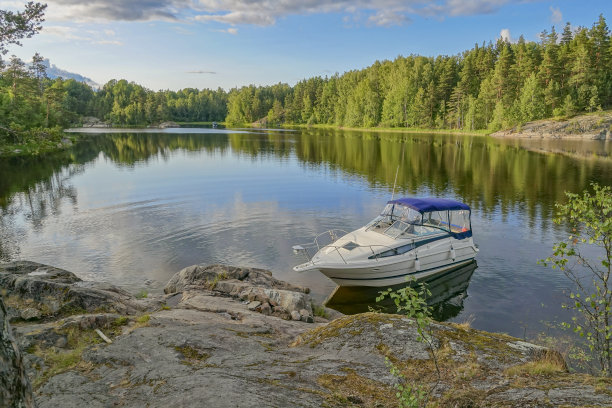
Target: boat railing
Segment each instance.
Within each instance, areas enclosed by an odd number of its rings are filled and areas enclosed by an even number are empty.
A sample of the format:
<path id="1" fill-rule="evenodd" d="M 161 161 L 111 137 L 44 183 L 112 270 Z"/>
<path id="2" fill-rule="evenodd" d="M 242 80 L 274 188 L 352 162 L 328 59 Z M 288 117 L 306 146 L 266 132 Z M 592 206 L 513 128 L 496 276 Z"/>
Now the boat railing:
<path id="1" fill-rule="evenodd" d="M 330 245 L 339 239 L 340 236 L 343 236 L 348 234 L 348 232 L 344 230 L 340 229 L 331 229 L 329 230 L 321 233 L 317 235 L 314 239 L 314 243 L 317 247 L 317 250 L 320 250 L 322 248 L 320 242 L 318 241 L 324 237 L 329 237 L 330 241 Z M 323 247 L 327 246 L 328 245 L 323 245 Z"/>
<path id="2" fill-rule="evenodd" d="M 340 249 L 346 249 L 345 244 L 341 246 L 331 244 L 320 247 L 317 243 L 316 245 L 316 238 L 314 244 L 298 245 L 294 246 L 294 252 L 301 252 L 305 254 L 309 261 L 313 262 L 313 265 L 317 263 L 309 253 L 308 250 L 310 248 L 315 249 L 319 251 L 329 248 L 336 252 L 345 264 L 349 264 L 341 252 Z M 369 249 L 372 254 L 373 258 L 369 258 L 377 261 L 382 258 L 381 254 L 387 251 L 395 249 L 385 245 L 380 244 L 364 245 L 353 243 L 354 245 L 353 251 L 356 248 L 365 248 Z"/>

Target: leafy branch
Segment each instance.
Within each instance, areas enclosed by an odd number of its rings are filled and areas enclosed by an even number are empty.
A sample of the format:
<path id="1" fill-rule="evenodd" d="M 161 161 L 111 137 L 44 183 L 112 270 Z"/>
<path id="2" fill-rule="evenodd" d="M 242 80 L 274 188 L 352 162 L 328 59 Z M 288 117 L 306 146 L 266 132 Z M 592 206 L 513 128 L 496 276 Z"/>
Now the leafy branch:
<path id="1" fill-rule="evenodd" d="M 585 191 L 582 195 L 565 192 L 568 199 L 567 204 L 557 204 L 558 215 L 553 221 L 558 224 L 567 224 L 572 229 L 566 240 L 554 244 L 552 256 L 538 262 L 544 265 L 561 270 L 575 287 L 569 294 L 570 302 L 562 306 L 577 312 L 570 323 L 564 323 L 563 327 L 570 328 L 580 336 L 586 339 L 589 349 L 598 361 L 601 374 L 605 376 L 612 376 L 612 287 L 610 283 L 612 258 L 612 192 L 609 186 L 601 187 L 597 184 L 592 184 L 593 192 Z M 584 254 L 583 249 L 587 246 L 598 250 L 600 255 L 593 259 Z"/>
<path id="2" fill-rule="evenodd" d="M 388 298 L 392 299 L 396 307 L 398 313 L 403 314 L 413 319 L 416 324 L 417 332 L 417 340 L 426 344 L 430 351 L 437 375 L 436 383 L 428 390 L 417 384 L 410 384 L 398 368 L 386 356 L 385 363 L 390 370 L 390 373 L 401 381 L 394 386 L 398 391 L 396 394 L 401 407 L 425 407 L 427 404 L 431 395 L 440 382 L 441 374 L 435 350 L 436 350 L 433 333 L 431 313 L 430 309 L 425 299 L 432 294 L 423 282 L 417 286 L 418 290 L 414 287 L 414 279 L 402 288 L 394 291 L 390 288 L 380 292 L 380 296 L 376 297 L 376 303 Z"/>

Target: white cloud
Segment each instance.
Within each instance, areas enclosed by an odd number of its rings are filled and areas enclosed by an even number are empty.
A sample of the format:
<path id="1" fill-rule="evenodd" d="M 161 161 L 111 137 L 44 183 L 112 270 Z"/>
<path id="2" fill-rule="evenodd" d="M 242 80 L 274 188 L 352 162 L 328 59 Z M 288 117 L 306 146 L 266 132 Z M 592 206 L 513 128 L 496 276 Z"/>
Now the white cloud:
<path id="1" fill-rule="evenodd" d="M 230 27 L 226 29 L 212 29 L 211 31 L 224 33 L 228 34 L 237 35 L 238 33 L 238 29 L 235 27 Z"/>
<path id="2" fill-rule="evenodd" d="M 277 19 L 292 15 L 300 15 L 334 13 L 343 14 L 344 23 L 357 16 L 359 20 L 371 25 L 382 26 L 402 25 L 411 22 L 411 16 L 417 15 L 440 18 L 456 16 L 486 14 L 495 12 L 508 3 L 520 3 L 527 0 L 129 0 L 90 0 L 86 2 L 79 0 L 48 0 L 47 17 L 52 20 L 87 21 L 91 20 L 120 21 L 145 21 L 158 20 L 214 22 L 231 25 L 241 24 L 267 26 L 275 24 Z"/>
<path id="3" fill-rule="evenodd" d="M 64 26 L 43 26 L 42 34 L 61 38 L 67 40 L 82 40 L 88 38 L 76 34 L 76 29 L 72 27 Z"/>
<path id="4" fill-rule="evenodd" d="M 184 28 L 185 27 L 178 25 L 176 25 L 172 27 L 173 30 L 178 33 L 184 35 L 193 35 L 196 33 L 192 31 Z"/>
<path id="5" fill-rule="evenodd" d="M 120 46 L 124 44 L 120 41 L 116 40 L 98 40 L 100 41 L 95 41 L 96 44 L 105 45 L 115 45 Z"/>
<path id="6" fill-rule="evenodd" d="M 214 21 L 227 24 L 246 24 L 264 26 L 275 24 L 275 18 L 268 14 L 249 11 L 234 11 L 224 14 L 213 14 L 199 15 L 195 17 L 195 20 L 200 21 Z"/>
<path id="7" fill-rule="evenodd" d="M 508 42 L 512 42 L 511 34 L 509 29 L 505 28 L 500 31 L 500 38 Z"/>
<path id="8" fill-rule="evenodd" d="M 555 8 L 551 6 L 549 8 L 551 12 L 551 16 L 550 18 L 552 23 L 558 23 L 562 22 L 563 18 L 562 11 L 561 13 L 560 8 Z"/>
<path id="9" fill-rule="evenodd" d="M 375 25 L 380 26 L 389 27 L 394 25 L 399 26 L 404 24 L 410 21 L 408 17 L 400 12 L 394 11 L 393 10 L 385 11 L 384 10 L 376 13 L 368 18 L 368 22 Z"/>
<path id="10" fill-rule="evenodd" d="M 452 16 L 473 15 L 489 14 L 493 13 L 506 4 L 512 2 L 509 0 L 446 0 L 448 1 L 438 2 L 442 7 L 448 11 L 448 15 Z M 443 12 L 445 10 L 439 9 Z"/>
<path id="11" fill-rule="evenodd" d="M 93 44 L 110 45 L 123 45 L 122 42 L 115 38 L 115 34 L 113 30 L 108 30 L 106 29 L 100 32 L 93 30 L 85 30 L 75 27 L 55 25 L 56 26 L 44 26 L 41 32 L 42 36 L 52 36 L 56 41 L 77 42 L 84 42 Z"/>

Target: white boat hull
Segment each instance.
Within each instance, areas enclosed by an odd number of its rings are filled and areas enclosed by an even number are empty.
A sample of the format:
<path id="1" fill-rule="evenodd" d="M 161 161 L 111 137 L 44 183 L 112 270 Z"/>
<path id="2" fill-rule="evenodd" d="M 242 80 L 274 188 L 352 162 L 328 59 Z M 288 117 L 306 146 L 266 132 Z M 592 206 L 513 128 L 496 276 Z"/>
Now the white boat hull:
<path id="1" fill-rule="evenodd" d="M 326 262 L 323 258 L 300 265 L 294 269 L 303 271 L 310 270 L 318 270 L 337 284 L 341 286 L 360 286 L 383 287 L 404 283 L 408 279 L 413 279 L 417 281 L 429 280 L 450 270 L 466 265 L 474 259 L 478 251 L 471 238 L 460 240 L 446 238 L 440 239 L 416 250 L 400 255 L 384 258 L 370 259 L 359 262 Z"/>
<path id="2" fill-rule="evenodd" d="M 459 268 L 472 262 L 474 257 L 468 259 L 445 264 L 416 272 L 413 261 L 411 266 L 403 267 L 409 262 L 403 263 L 395 264 L 393 268 L 384 268 L 387 270 L 382 271 L 378 268 L 344 269 L 318 269 L 325 275 L 340 286 L 358 286 L 385 287 L 404 283 L 408 280 L 413 279 L 417 281 L 422 281 L 432 279 L 451 270 Z"/>

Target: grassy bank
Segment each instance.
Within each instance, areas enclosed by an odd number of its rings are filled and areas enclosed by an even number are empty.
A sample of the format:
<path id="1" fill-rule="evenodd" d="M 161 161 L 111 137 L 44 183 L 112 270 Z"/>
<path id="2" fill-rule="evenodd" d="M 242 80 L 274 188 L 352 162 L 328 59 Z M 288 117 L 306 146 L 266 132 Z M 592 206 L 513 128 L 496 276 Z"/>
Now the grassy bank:
<path id="1" fill-rule="evenodd" d="M 478 130 L 444 129 L 418 128 L 377 127 L 346 127 L 334 125 L 322 124 L 315 124 L 311 125 L 303 124 L 290 124 L 263 126 L 257 123 L 253 123 L 229 125 L 223 124 L 229 126 L 252 128 L 283 129 L 310 129 L 333 130 L 353 131 L 374 132 L 416 134 L 435 134 L 458 135 L 465 135 L 484 136 L 488 135 L 492 132 L 486 129 Z"/>
<path id="2" fill-rule="evenodd" d="M 283 128 L 290 128 L 301 129 L 305 128 L 324 129 L 355 131 L 381 132 L 390 133 L 404 133 L 415 134 L 419 133 L 438 134 L 451 134 L 470 135 L 485 136 L 491 133 L 490 131 L 485 129 L 481 130 L 442 129 L 418 128 L 403 128 L 381 127 L 367 127 L 362 128 L 350 127 L 345 127 L 333 125 L 287 125 Z"/>

